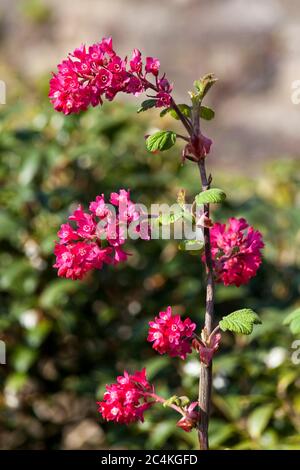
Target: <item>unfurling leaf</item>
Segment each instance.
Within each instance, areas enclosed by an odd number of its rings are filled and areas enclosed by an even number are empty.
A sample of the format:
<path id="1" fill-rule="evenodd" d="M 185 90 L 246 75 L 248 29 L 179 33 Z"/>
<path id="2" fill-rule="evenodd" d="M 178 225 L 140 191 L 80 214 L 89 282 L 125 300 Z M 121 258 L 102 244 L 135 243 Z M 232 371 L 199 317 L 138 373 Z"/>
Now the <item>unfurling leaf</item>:
<path id="1" fill-rule="evenodd" d="M 226 195 L 224 191 L 218 188 L 212 188 L 198 194 L 195 198 L 195 200 L 197 205 L 203 204 L 214 203 L 219 203 L 223 202 L 226 198 Z"/>
<path id="2" fill-rule="evenodd" d="M 254 324 L 261 324 L 261 321 L 257 314 L 251 309 L 242 309 L 233 312 L 227 316 L 223 317 L 219 324 L 220 328 L 224 331 L 228 330 L 236 333 L 248 335 L 252 333 Z"/>
<path id="3" fill-rule="evenodd" d="M 194 82 L 194 86 L 200 99 L 202 100 L 207 93 L 217 80 L 212 73 L 211 73 L 204 76 L 200 79 Z"/>
<path id="4" fill-rule="evenodd" d="M 151 152 L 168 150 L 170 148 L 175 144 L 176 140 L 176 133 L 172 131 L 159 131 L 147 137 L 146 144 L 147 150 Z"/>
<path id="5" fill-rule="evenodd" d="M 180 399 L 177 395 L 173 395 L 173 396 L 166 400 L 165 401 L 163 404 L 163 407 L 167 407 L 173 405 L 181 406 L 180 405 Z"/>

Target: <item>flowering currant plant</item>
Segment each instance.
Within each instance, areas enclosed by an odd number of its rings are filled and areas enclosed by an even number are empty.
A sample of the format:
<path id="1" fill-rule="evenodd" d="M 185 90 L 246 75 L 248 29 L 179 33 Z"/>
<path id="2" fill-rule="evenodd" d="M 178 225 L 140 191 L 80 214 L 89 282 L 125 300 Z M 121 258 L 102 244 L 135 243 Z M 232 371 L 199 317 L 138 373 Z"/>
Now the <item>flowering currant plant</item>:
<path id="1" fill-rule="evenodd" d="M 172 96 L 173 86 L 161 71 L 159 59 L 152 57 L 142 58 L 141 52 L 135 48 L 130 59 L 119 57 L 113 48 L 112 38 L 105 38 L 100 42 L 89 47 L 83 46 L 77 49 L 58 65 L 57 73 L 51 78 L 49 96 L 55 110 L 68 114 L 84 111 L 90 106 L 101 105 L 105 99 L 111 101 L 121 92 L 138 96 L 144 92 L 148 98 L 139 105 L 138 114 L 152 108 L 161 108 L 160 117 L 169 114 L 183 125 L 183 134 L 170 130 L 158 131 L 146 138 L 146 150 L 153 153 L 167 151 L 179 138 L 183 143 L 181 158 L 183 164 L 187 159 L 198 168 L 200 177 L 200 192 L 194 198 L 191 210 L 187 209 L 184 190 L 179 191 L 178 202 L 179 209 L 175 214 L 157 218 L 156 224 L 174 223 L 180 216 L 200 229 L 201 235 L 197 240 L 183 239 L 178 248 L 185 250 L 192 249 L 198 251 L 200 263 L 206 271 L 206 304 L 204 308 L 204 325 L 195 324 L 189 317 L 183 318 L 173 312 L 170 305 L 150 321 L 147 340 L 158 354 L 167 354 L 173 358 L 177 357 L 183 360 L 194 351 L 198 355 L 200 366 L 198 398 L 175 396 L 164 398 L 156 394 L 154 385 L 148 382 L 145 369 L 133 372 L 124 371 L 114 384 L 107 385 L 102 401 L 98 402 L 99 411 L 105 420 L 125 424 L 144 420 L 144 413 L 157 403 L 173 409 L 181 416 L 176 425 L 186 432 L 197 429 L 200 449 L 205 450 L 209 448 L 208 435 L 211 395 L 213 358 L 220 346 L 221 332 L 228 331 L 238 334 L 250 335 L 254 325 L 262 322 L 253 310 L 245 308 L 227 314 L 217 323 L 214 317 L 214 300 L 215 284 L 234 285 L 238 287 L 249 282 L 255 275 L 262 261 L 263 236 L 243 219 L 231 218 L 224 224 L 211 220 L 210 204 L 221 204 L 227 196 L 221 189 L 212 187 L 212 176 L 206 172 L 206 160 L 210 152 L 212 141 L 201 132 L 201 119 L 210 120 L 214 117 L 214 111 L 203 104 L 203 100 L 216 81 L 213 75 L 209 74 L 194 82 L 194 89 L 189 93 L 190 103 L 177 104 Z M 103 268 L 105 264 L 114 265 L 126 261 L 129 255 L 124 246 L 129 233 L 131 238 L 152 239 L 147 213 L 131 200 L 129 190 L 121 189 L 111 194 L 106 202 L 103 194 L 96 196 L 94 201 L 90 202 L 88 211 L 79 205 L 69 217 L 69 222 L 60 227 L 54 251 L 58 275 L 75 280 L 83 278 L 90 270 Z"/>

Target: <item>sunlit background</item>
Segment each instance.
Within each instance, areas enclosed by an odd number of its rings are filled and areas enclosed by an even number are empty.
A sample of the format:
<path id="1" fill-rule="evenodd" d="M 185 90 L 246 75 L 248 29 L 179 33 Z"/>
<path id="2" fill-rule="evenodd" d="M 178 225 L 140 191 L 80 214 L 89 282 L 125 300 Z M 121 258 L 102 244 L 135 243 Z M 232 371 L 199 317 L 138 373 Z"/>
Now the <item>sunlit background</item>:
<path id="1" fill-rule="evenodd" d="M 0 104 L 0 245 L 0 339 L 6 343 L 6 365 L 0 365 L 0 449 L 135 449 L 139 448 L 192 449 L 197 447 L 197 433 L 186 433 L 174 427 L 177 416 L 170 410 L 157 408 L 147 412 L 145 424 L 126 427 L 103 423 L 95 405 L 105 388 L 125 367 L 131 370 L 145 366 L 161 395 L 187 395 L 194 399 L 197 395 L 198 359 L 192 354 L 185 362 L 158 356 L 146 341 L 147 322 L 165 306 L 173 305 L 177 312 L 189 315 L 195 322 L 203 319 L 204 279 L 199 258 L 179 251 L 174 241 L 135 242 L 129 247 L 133 255 L 127 264 L 93 273 L 80 283 L 58 279 L 53 268 L 53 245 L 59 225 L 65 221 L 74 201 L 86 205 L 98 194 L 131 187 L 133 199 L 146 204 L 175 201 L 177 191 L 184 187 L 190 200 L 200 189 L 197 171 L 191 163 L 180 166 L 180 147 L 164 154 L 151 155 L 145 150 L 144 135 L 154 128 L 169 128 L 175 124 L 170 116 L 160 119 L 156 110 L 137 116 L 136 110 L 141 100 L 119 98 L 100 109 L 93 109 L 79 116 L 66 117 L 54 112 L 47 98 L 50 73 L 67 54 L 82 43 L 92 43 L 107 35 L 113 35 L 115 48 L 122 55 L 130 54 L 135 46 L 145 54 L 157 56 L 175 87 L 175 97 L 180 102 L 186 102 L 193 80 L 208 72 L 214 72 L 219 79 L 207 102 L 216 110 L 216 118 L 205 125 L 205 132 L 215 142 L 207 165 L 214 175 L 215 186 L 226 189 L 228 200 L 224 207 L 215 209 L 212 217 L 223 221 L 230 216 L 244 216 L 263 233 L 266 245 L 263 265 L 255 279 L 242 288 L 218 286 L 216 311 L 218 319 L 238 308 L 251 307 L 259 313 L 263 321 L 250 338 L 223 335 L 222 348 L 216 359 L 210 440 L 212 448 L 259 449 L 300 449 L 300 366 L 291 362 L 292 344 L 298 338 L 281 322 L 299 304 L 300 258 L 300 188 L 299 134 L 300 105 L 292 103 L 293 82 L 300 79 L 300 4 L 295 0 L 167 0 L 163 1 L 121 0 L 47 0 L 0 0 L 0 79 L 6 83 L 6 104 Z"/>

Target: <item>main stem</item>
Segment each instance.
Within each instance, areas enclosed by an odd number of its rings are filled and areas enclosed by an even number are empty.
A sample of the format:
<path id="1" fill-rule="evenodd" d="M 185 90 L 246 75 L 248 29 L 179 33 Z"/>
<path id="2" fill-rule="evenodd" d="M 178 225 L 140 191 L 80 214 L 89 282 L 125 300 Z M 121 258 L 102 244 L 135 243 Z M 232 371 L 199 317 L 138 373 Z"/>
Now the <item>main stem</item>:
<path id="1" fill-rule="evenodd" d="M 200 362 L 199 389 L 198 397 L 199 407 L 198 435 L 200 450 L 209 450 L 208 432 L 212 382 L 212 361 L 208 366 L 201 361 Z M 213 270 L 211 250 L 210 233 L 209 228 L 205 227 L 203 231 L 204 235 L 205 256 L 207 277 L 206 288 L 206 298 L 205 321 L 204 329 L 207 337 L 211 334 L 212 330 L 214 310 L 214 289 Z M 193 131 L 192 142 L 194 143 L 195 155 L 198 160 L 198 166 L 200 174 L 202 191 L 208 190 L 211 182 L 211 177 L 207 178 L 205 163 L 205 157 L 199 153 L 199 139 L 201 139 L 200 122 L 200 110 L 201 102 L 193 106 Z M 210 209 L 208 204 L 204 204 L 204 213 L 205 217 L 209 218 Z"/>
<path id="2" fill-rule="evenodd" d="M 209 418 L 211 397 L 212 379 L 212 361 L 209 366 L 200 361 L 199 392 L 198 398 L 200 413 L 198 425 L 198 433 L 200 450 L 209 450 L 208 433 Z M 210 232 L 209 228 L 204 227 L 204 235 L 205 255 L 207 275 L 206 292 L 205 326 L 207 337 L 211 334 L 212 330 L 214 310 L 214 287 L 213 272 L 210 237 Z M 207 178 L 204 159 L 201 159 L 198 164 L 201 178 L 202 191 L 209 189 L 210 183 Z M 209 217 L 209 204 L 204 204 L 204 212 L 205 216 Z"/>
<path id="3" fill-rule="evenodd" d="M 200 450 L 209 450 L 208 433 L 212 385 L 212 361 L 207 365 L 200 361 L 199 390 L 198 396 L 199 408 L 199 418 L 197 426 Z M 193 152 L 198 162 L 198 166 L 200 174 L 202 191 L 206 191 L 210 188 L 211 176 L 207 177 L 205 165 L 205 158 L 201 153 L 199 146 L 199 142 L 201 138 L 200 123 L 200 110 L 201 102 L 195 103 L 192 110 L 192 123 L 187 122 L 175 102 L 173 100 L 172 105 L 190 136 L 193 147 Z M 204 238 L 206 269 L 207 274 L 206 291 L 205 325 L 204 323 L 205 334 L 207 338 L 211 335 L 213 329 L 214 307 L 214 288 L 213 267 L 211 250 L 210 233 L 210 229 L 205 226 L 203 232 Z M 205 217 L 209 218 L 210 212 L 209 204 L 204 204 L 204 213 Z"/>

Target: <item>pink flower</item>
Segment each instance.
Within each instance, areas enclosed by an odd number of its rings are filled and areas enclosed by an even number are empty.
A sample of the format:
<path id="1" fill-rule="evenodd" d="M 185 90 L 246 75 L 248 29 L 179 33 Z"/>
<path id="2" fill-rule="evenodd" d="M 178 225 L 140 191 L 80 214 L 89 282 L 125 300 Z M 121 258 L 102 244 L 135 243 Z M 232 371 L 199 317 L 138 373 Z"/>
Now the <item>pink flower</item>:
<path id="1" fill-rule="evenodd" d="M 119 207 L 119 215 L 120 221 L 125 222 L 130 222 L 138 220 L 140 217 L 139 211 L 137 211 L 136 206 L 130 199 L 130 192 L 122 189 L 117 193 L 111 193 L 110 202 L 114 205 Z"/>
<path id="2" fill-rule="evenodd" d="M 159 60 L 156 58 L 150 57 L 146 57 L 146 64 L 145 69 L 147 73 L 151 73 L 156 76 L 157 76 L 159 72 L 160 64 Z"/>
<path id="3" fill-rule="evenodd" d="M 68 224 L 62 224 L 60 229 L 57 234 L 60 239 L 60 243 L 64 243 L 62 244 L 69 242 L 73 240 L 77 240 L 78 238 L 78 236 L 75 230 Z"/>
<path id="4" fill-rule="evenodd" d="M 101 90 L 105 90 L 111 85 L 113 78 L 113 74 L 108 70 L 103 68 L 99 70 L 96 77 L 96 84 L 99 90 L 99 93 Z"/>
<path id="5" fill-rule="evenodd" d="M 172 310 L 169 306 L 166 311 L 160 312 L 158 317 L 155 317 L 154 321 L 149 322 L 149 332 L 147 340 L 153 343 L 153 348 L 161 354 L 167 353 L 170 357 L 174 357 L 178 356 L 182 359 L 185 359 L 187 354 L 191 352 L 191 343 L 193 332 L 196 328 L 196 324 L 192 322 L 190 318 L 186 318 L 183 322 L 179 315 L 172 315 Z"/>
<path id="6" fill-rule="evenodd" d="M 198 402 L 192 402 L 187 408 L 185 411 L 186 414 L 176 423 L 176 426 L 181 428 L 182 429 L 186 432 L 191 432 L 191 430 L 197 426 L 197 424 L 199 417 L 199 412 L 194 409 L 198 406 Z"/>
<path id="7" fill-rule="evenodd" d="M 264 246 L 261 233 L 250 226 L 245 219 L 229 218 L 228 228 L 225 224 L 216 223 L 210 230 L 213 262 L 216 280 L 218 282 L 223 282 L 225 286 L 234 284 L 238 287 L 243 284 L 248 283 L 251 278 L 255 275 L 262 261 L 262 257 L 261 250 Z M 201 259 L 205 262 L 205 256 Z"/>
<path id="8" fill-rule="evenodd" d="M 114 56 L 110 61 L 108 65 L 108 69 L 113 73 L 116 74 L 122 73 L 121 72 L 126 70 L 126 62 L 121 59 L 122 58 L 118 56 Z"/>
<path id="9" fill-rule="evenodd" d="M 54 253 L 56 256 L 56 262 L 53 266 L 58 269 L 58 275 L 64 277 L 74 279 L 82 279 L 87 272 L 93 269 L 102 269 L 104 264 L 117 264 L 126 261 L 129 254 L 120 247 L 126 242 L 126 233 L 131 223 L 135 223 L 140 228 L 140 213 L 137 209 L 135 204 L 131 201 L 129 191 L 122 189 L 117 193 L 111 193 L 110 200 L 113 205 L 109 207 L 105 202 L 104 195 L 97 196 L 95 200 L 90 203 L 89 208 L 90 212 L 84 212 L 80 205 L 69 218 L 77 227 L 73 227 L 69 224 L 63 224 L 58 232 L 59 242 L 55 246 Z M 141 234 L 136 228 L 136 233 L 143 239 L 149 239 Z M 148 231 L 149 226 L 147 221 Z"/>
<path id="10" fill-rule="evenodd" d="M 89 206 L 89 209 L 93 214 L 101 219 L 105 217 L 109 214 L 109 210 L 105 202 L 104 196 L 103 194 L 100 196 L 96 196 L 96 200 L 91 202 Z"/>
<path id="11" fill-rule="evenodd" d="M 146 57 L 146 66 L 144 67 L 140 51 L 135 48 L 128 66 L 127 60 L 118 56 L 114 50 L 111 38 L 103 38 L 101 42 L 94 44 L 87 49 L 84 45 L 77 49 L 58 65 L 57 73 L 53 75 L 50 81 L 49 97 L 55 109 L 66 114 L 77 113 L 85 110 L 90 106 L 102 105 L 104 96 L 109 102 L 120 92 L 132 94 L 136 96 L 150 88 L 158 93 L 163 93 L 167 95 L 171 92 L 172 88 L 165 76 L 158 78 L 160 64 L 157 58 Z M 158 97 L 159 107 L 169 100 L 168 96 L 160 95 Z M 155 78 L 155 84 L 150 83 L 146 77 L 147 73 L 151 73 Z"/>
<path id="12" fill-rule="evenodd" d="M 106 391 L 104 394 L 103 401 L 97 403 L 99 406 L 99 411 L 104 419 L 108 421 L 114 421 L 121 424 L 128 424 L 139 421 L 144 422 L 144 412 L 154 404 L 154 401 L 148 402 L 149 397 L 148 395 L 154 392 L 153 386 L 148 382 L 145 369 L 140 370 L 131 375 L 124 371 L 124 375 L 117 378 L 117 383 L 106 385 Z"/>
<path id="13" fill-rule="evenodd" d="M 84 213 L 81 206 L 79 206 L 69 218 L 69 220 L 72 220 L 76 222 L 77 226 L 76 232 L 80 237 L 85 238 L 94 238 L 96 228 L 96 224 L 94 218 L 93 220 L 93 216 L 87 213 Z"/>
<path id="14" fill-rule="evenodd" d="M 141 72 L 142 68 L 142 64 L 141 53 L 138 49 L 134 49 L 131 60 L 130 61 L 130 67 L 132 72 L 137 72 L 137 73 Z"/>
<path id="15" fill-rule="evenodd" d="M 169 93 L 163 92 L 159 92 L 156 96 L 157 100 L 156 101 L 156 107 L 169 107 L 171 103 L 171 97 Z"/>
<path id="16" fill-rule="evenodd" d="M 114 252 L 114 264 L 118 264 L 118 263 L 126 261 L 128 258 L 128 253 L 127 253 L 118 246 L 116 246 Z"/>
<path id="17" fill-rule="evenodd" d="M 137 96 L 142 92 L 144 91 L 144 87 L 142 82 L 139 78 L 132 76 L 134 77 L 130 77 L 127 83 L 126 90 L 127 93 L 132 94 L 135 96 Z"/>

